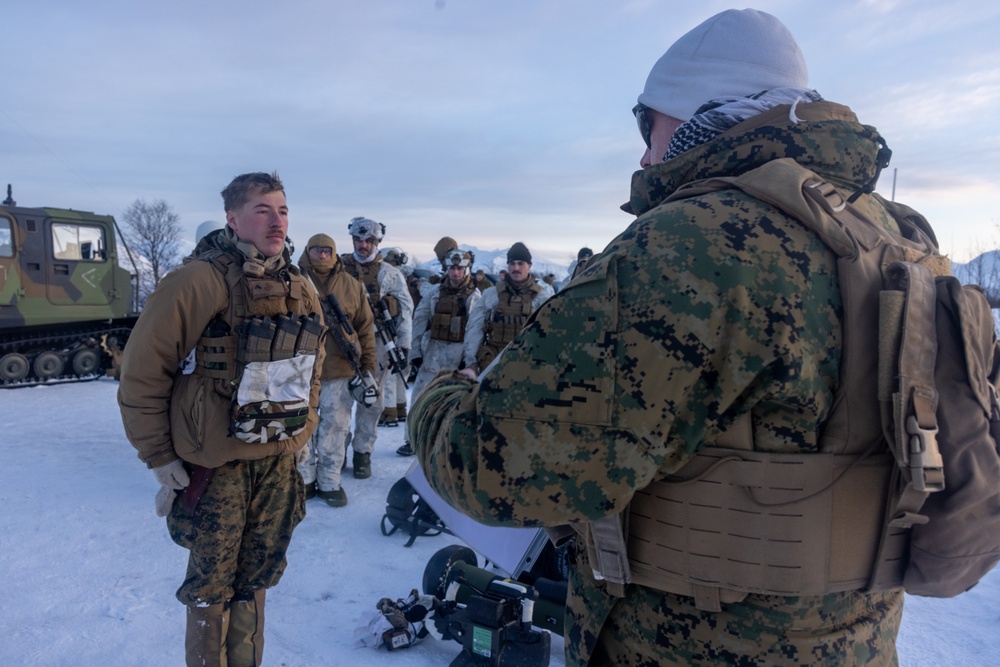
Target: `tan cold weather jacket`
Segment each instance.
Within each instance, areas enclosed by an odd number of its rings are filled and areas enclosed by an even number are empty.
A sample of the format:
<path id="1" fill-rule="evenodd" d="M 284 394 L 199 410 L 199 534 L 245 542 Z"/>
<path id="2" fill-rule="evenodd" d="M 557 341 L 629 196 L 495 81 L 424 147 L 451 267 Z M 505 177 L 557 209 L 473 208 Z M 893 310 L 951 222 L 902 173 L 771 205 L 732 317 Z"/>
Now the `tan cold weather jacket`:
<path id="1" fill-rule="evenodd" d="M 307 254 L 303 253 L 299 260 L 299 266 L 316 290 L 321 301 L 325 301 L 329 293 L 334 296 L 349 321 L 354 332 L 346 337 L 359 345 L 361 366 L 375 376 L 376 350 L 374 328 L 374 319 L 363 284 L 345 271 L 343 263 L 338 259 L 328 275 L 321 275 L 312 267 Z M 355 377 L 355 373 L 332 333 L 328 332 L 325 343 L 326 357 L 322 364 L 322 381 Z M 328 327 L 338 326 L 331 312 L 324 307 L 324 320 Z"/>
<path id="2" fill-rule="evenodd" d="M 326 352 L 319 348 L 309 401 L 310 411 L 306 429 L 295 437 L 271 443 L 250 444 L 229 435 L 232 388 L 228 380 L 181 372 L 181 365 L 195 347 L 210 321 L 219 314 L 233 330 L 239 325 L 230 308 L 230 291 L 224 274 L 210 262 L 195 260 L 168 274 L 149 297 L 124 352 L 118 398 L 127 437 L 137 450 L 139 458 L 152 469 L 179 459 L 212 469 L 232 460 L 252 460 L 299 450 L 310 438 L 318 422 L 319 370 Z M 247 296 L 248 312 L 272 315 L 289 311 L 299 316 L 320 311 L 314 290 L 287 259 L 276 275 L 268 274 L 276 288 L 288 296 L 260 299 Z M 237 256 L 240 265 L 245 257 Z"/>

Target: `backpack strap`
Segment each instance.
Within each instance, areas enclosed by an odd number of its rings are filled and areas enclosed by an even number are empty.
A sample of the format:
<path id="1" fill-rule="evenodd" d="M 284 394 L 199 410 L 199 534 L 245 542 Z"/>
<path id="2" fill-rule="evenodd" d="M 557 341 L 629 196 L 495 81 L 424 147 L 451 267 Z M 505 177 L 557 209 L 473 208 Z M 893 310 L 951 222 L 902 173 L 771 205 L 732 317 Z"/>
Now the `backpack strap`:
<path id="1" fill-rule="evenodd" d="M 906 262 L 896 262 L 887 269 L 889 287 L 880 294 L 879 402 L 882 407 L 885 437 L 895 458 L 885 523 L 880 539 L 869 586 L 872 591 L 900 585 L 898 545 L 889 543 L 901 533 L 907 534 L 912 525 L 926 523 L 929 519 L 920 512 L 930 494 L 944 489 L 943 461 L 937 442 L 938 423 L 937 416 L 938 393 L 935 384 L 935 366 L 937 351 L 936 310 L 936 288 L 934 274 L 926 267 Z"/>
<path id="2" fill-rule="evenodd" d="M 943 464 L 936 438 L 938 393 L 933 380 L 937 349 L 936 316 L 936 290 L 934 276 L 927 267 L 905 262 L 898 262 L 889 267 L 890 289 L 902 291 L 905 297 L 898 362 L 898 390 L 893 397 L 895 437 L 887 439 L 899 448 L 894 453 L 906 479 L 899 505 L 889 525 L 906 528 L 916 523 L 924 523 L 928 519 L 917 514 L 929 494 L 944 489 Z"/>

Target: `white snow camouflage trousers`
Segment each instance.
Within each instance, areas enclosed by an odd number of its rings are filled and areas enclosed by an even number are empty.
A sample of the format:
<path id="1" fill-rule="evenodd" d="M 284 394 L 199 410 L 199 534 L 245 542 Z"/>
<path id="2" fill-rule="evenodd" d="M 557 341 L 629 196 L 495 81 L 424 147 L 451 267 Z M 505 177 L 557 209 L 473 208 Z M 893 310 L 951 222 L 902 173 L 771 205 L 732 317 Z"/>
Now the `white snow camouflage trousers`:
<path id="1" fill-rule="evenodd" d="M 463 358 L 464 342 L 451 342 L 431 339 L 426 345 L 420 369 L 411 391 L 411 403 L 416 400 L 421 390 L 442 370 L 458 370 Z"/>
<path id="2" fill-rule="evenodd" d="M 341 471 L 345 458 L 350 431 L 352 407 L 355 403 L 349 389 L 350 378 L 322 381 L 319 402 L 320 420 L 315 432 L 309 443 L 309 455 L 299 464 L 298 469 L 306 486 L 316 481 L 320 491 L 331 491 L 341 487 Z M 359 411 L 375 409 L 359 407 Z"/>

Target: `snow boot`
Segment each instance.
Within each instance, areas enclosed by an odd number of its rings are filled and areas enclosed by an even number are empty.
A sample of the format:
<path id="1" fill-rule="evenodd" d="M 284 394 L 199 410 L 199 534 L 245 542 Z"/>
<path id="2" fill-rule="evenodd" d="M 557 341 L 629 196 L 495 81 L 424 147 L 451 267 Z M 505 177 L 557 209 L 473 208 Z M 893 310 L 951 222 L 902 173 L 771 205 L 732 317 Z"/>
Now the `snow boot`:
<path id="1" fill-rule="evenodd" d="M 370 453 L 361 453 L 355 452 L 353 455 L 353 476 L 358 479 L 368 479 L 371 475 Z"/>
<path id="2" fill-rule="evenodd" d="M 186 633 L 185 640 L 186 662 L 188 667 L 227 667 L 226 641 L 230 618 L 229 603 L 220 603 L 207 606 L 187 605 Z"/>
<path id="3" fill-rule="evenodd" d="M 397 426 L 397 420 L 396 407 L 391 408 L 385 408 L 379 418 L 377 425 L 380 426 Z"/>
<path id="4" fill-rule="evenodd" d="M 230 610 L 230 623 L 226 643 L 228 658 L 228 667 L 261 667 L 264 644 L 264 610 L 266 589 L 259 589 L 250 594 L 249 600 L 240 595 L 232 600 Z"/>
<path id="5" fill-rule="evenodd" d="M 407 406 L 406 401 L 402 403 L 397 403 L 396 409 L 397 417 L 397 422 L 405 422 L 407 415 Z"/>
<path id="6" fill-rule="evenodd" d="M 318 497 L 323 500 L 332 507 L 342 507 L 348 505 L 347 495 L 342 487 L 331 491 L 318 491 Z"/>

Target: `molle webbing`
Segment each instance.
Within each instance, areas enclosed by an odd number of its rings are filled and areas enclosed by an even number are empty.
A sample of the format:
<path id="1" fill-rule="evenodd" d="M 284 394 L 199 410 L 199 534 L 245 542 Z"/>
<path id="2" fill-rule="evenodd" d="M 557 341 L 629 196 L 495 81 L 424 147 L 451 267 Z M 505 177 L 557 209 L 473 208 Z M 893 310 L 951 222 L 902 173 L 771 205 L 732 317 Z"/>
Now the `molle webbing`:
<path id="1" fill-rule="evenodd" d="M 718 602 L 737 601 L 749 593 L 776 595 L 813 595 L 868 588 L 883 527 L 886 494 L 893 467 L 892 455 L 776 454 L 709 447 L 703 450 L 683 470 L 684 476 L 656 482 L 636 494 L 629 509 L 627 546 L 632 582 L 673 593 L 695 597 L 699 608 L 717 608 Z M 907 541 L 905 532 L 898 531 L 884 548 L 886 557 L 897 564 L 888 587 L 901 585 Z"/>
<path id="2" fill-rule="evenodd" d="M 323 329 L 316 314 L 296 317 L 280 315 L 274 318 L 268 317 L 255 317 L 244 321 L 237 329 L 238 344 L 236 354 L 236 360 L 240 366 L 255 362 L 279 361 L 292 358 L 300 354 L 314 353 L 318 350 Z"/>
<path id="3" fill-rule="evenodd" d="M 463 341 L 468 320 L 467 300 L 475 288 L 467 278 L 466 285 L 457 290 L 442 288 L 430 324 L 431 339 L 451 342 L 458 342 Z"/>
<path id="4" fill-rule="evenodd" d="M 238 374 L 237 366 L 254 361 L 266 361 L 292 358 L 297 352 L 314 353 L 318 347 L 323 328 L 314 315 L 300 318 L 287 315 L 246 319 L 257 309 L 257 305 L 269 302 L 268 309 L 284 309 L 291 313 L 298 309 L 298 301 L 306 294 L 303 278 L 296 274 L 288 274 L 288 285 L 279 278 L 261 279 L 247 277 L 240 263 L 229 254 L 217 250 L 206 254 L 200 258 L 210 263 L 224 275 L 229 292 L 229 306 L 227 311 L 216 316 L 210 323 L 196 345 L 194 373 L 216 379 L 234 381 Z M 230 322 L 242 328 L 249 327 L 253 335 L 244 337 L 250 348 L 243 350 L 230 326 Z"/>
<path id="5" fill-rule="evenodd" d="M 520 332 L 532 311 L 532 302 L 534 297 L 541 289 L 534 284 L 517 292 L 511 292 L 505 280 L 497 288 L 498 303 L 490 320 L 487 324 L 487 342 L 499 349 L 504 347 Z"/>
<path id="6" fill-rule="evenodd" d="M 238 329 L 235 337 L 219 328 L 225 324 L 218 318 L 214 319 L 197 345 L 195 373 L 232 382 L 237 377 L 239 368 L 251 362 L 263 362 L 289 359 L 299 354 L 315 353 L 319 346 L 324 328 L 316 314 L 308 316 L 293 317 L 282 315 L 275 317 L 256 317 L 244 321 Z"/>
<path id="7" fill-rule="evenodd" d="M 378 279 L 380 267 L 380 261 L 377 259 L 365 264 L 358 263 L 353 255 L 348 254 L 342 257 L 345 268 L 350 275 L 362 282 L 373 304 L 378 302 L 381 298 L 380 286 Z"/>

